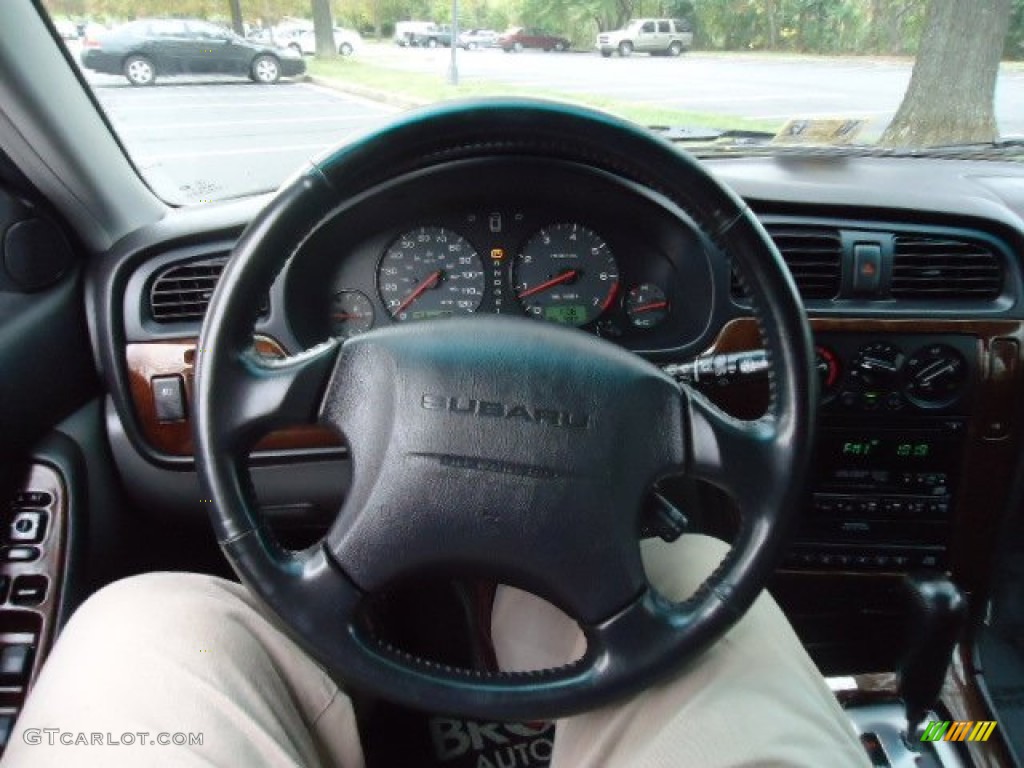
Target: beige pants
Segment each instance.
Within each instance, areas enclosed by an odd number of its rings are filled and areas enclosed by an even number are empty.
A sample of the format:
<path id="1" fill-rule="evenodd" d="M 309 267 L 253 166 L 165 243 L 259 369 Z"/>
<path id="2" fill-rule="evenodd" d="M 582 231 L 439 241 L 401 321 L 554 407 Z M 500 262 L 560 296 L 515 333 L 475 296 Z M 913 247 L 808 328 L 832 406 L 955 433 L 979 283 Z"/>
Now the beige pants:
<path id="1" fill-rule="evenodd" d="M 96 593 L 71 619 L 57 643 L 17 723 L 1 765 L 70 768 L 78 766 L 212 766 L 246 768 L 262 766 L 363 766 L 363 757 L 351 703 L 325 673 L 273 624 L 243 587 L 216 578 L 187 574 L 155 573 L 123 580 Z M 835 768 L 870 765 L 849 723 L 773 600 L 765 594 L 738 625 L 678 677 L 621 704 L 561 721 L 555 729 L 554 768 L 641 766 L 713 768 L 717 766 L 786 765 Z M 532 667 L 564 661 L 582 649 L 578 629 L 546 604 L 515 590 L 502 590 L 492 615 L 499 659 L 505 668 Z M 674 600 L 688 596 L 724 555 L 723 544 L 703 537 L 689 536 L 672 545 L 645 543 L 645 563 L 652 581 Z M 189 734 L 202 734 L 202 744 L 188 744 Z"/>

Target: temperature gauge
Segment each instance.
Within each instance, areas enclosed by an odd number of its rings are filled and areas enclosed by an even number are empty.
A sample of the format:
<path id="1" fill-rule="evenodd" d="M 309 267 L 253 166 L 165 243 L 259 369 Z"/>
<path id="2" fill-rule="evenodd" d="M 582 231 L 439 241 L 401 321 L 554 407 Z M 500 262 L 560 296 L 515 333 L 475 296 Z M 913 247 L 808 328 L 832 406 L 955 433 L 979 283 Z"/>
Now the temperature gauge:
<path id="1" fill-rule="evenodd" d="M 374 310 L 371 301 L 364 293 L 354 290 L 344 290 L 336 293 L 331 303 L 331 329 L 334 336 L 342 338 L 349 338 L 365 332 L 371 329 L 374 323 Z"/>
<path id="2" fill-rule="evenodd" d="M 658 286 L 651 283 L 644 283 L 633 287 L 629 291 L 624 302 L 625 311 L 630 321 L 635 327 L 646 329 L 653 328 L 667 319 L 670 309 L 665 292 Z"/>

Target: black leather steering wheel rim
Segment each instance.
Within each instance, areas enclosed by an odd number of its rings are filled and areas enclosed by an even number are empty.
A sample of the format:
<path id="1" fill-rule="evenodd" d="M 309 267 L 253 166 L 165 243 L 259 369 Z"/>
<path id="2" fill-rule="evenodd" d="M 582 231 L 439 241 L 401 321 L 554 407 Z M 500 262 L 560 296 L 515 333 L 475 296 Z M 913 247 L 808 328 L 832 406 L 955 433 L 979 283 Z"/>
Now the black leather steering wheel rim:
<path id="1" fill-rule="evenodd" d="M 665 678 L 721 636 L 751 606 L 777 563 L 800 500 L 814 425 L 813 349 L 803 307 L 781 258 L 749 208 L 686 153 L 626 122 L 589 110 L 533 100 L 482 100 L 445 104 L 405 115 L 387 128 L 332 153 L 287 183 L 243 233 L 217 286 L 204 322 L 196 373 L 194 429 L 198 468 L 210 497 L 215 534 L 237 573 L 279 616 L 309 653 L 345 684 L 415 707 L 499 719 L 553 718 L 600 706 Z M 707 237 L 730 256 L 745 278 L 772 367 L 770 411 L 757 423 L 732 420 L 699 394 L 678 386 L 650 364 L 603 341 L 544 323 L 486 318 L 393 326 L 344 343 L 330 341 L 280 362 L 262 361 L 249 350 L 258 299 L 303 240 L 345 203 L 400 175 L 463 159 L 504 154 L 582 164 L 650 189 L 693 219 Z M 638 580 L 639 554 L 616 542 L 627 534 L 634 510 L 605 510 L 590 545 L 568 548 L 575 563 L 553 580 L 541 572 L 555 561 L 540 545 L 515 574 L 580 620 L 589 642 L 586 656 L 574 665 L 526 674 L 488 675 L 437 665 L 383 645 L 359 631 L 354 620 L 365 591 L 394 573 L 378 564 L 394 536 L 395 550 L 430 563 L 429 545 L 443 549 L 446 563 L 474 560 L 474 546 L 493 545 L 493 559 L 511 573 L 517 552 L 498 552 L 522 527 L 497 513 L 479 524 L 482 502 L 446 530 L 438 512 L 421 513 L 387 488 L 413 473 L 418 483 L 462 483 L 466 456 L 481 453 L 478 433 L 491 425 L 456 423 L 418 438 L 439 401 L 422 382 L 438 382 L 438 357 L 459 349 L 472 365 L 500 345 L 509 367 L 537 364 L 552 379 L 560 369 L 533 350 L 550 349 L 573 361 L 576 382 L 594 408 L 586 430 L 575 433 L 590 452 L 608 459 L 609 440 L 629 439 L 642 448 L 634 483 L 591 476 L 563 450 L 549 456 L 556 477 L 528 477 L 515 444 L 495 461 L 516 477 L 508 481 L 510 501 L 528 485 L 542 499 L 550 486 L 562 504 L 570 482 L 590 491 L 596 507 L 604 494 L 629 507 L 658 473 L 682 471 L 720 486 L 734 497 L 744 517 L 741 532 L 727 558 L 690 600 L 672 605 Z M 244 466 L 252 442 L 275 425 L 320 419 L 350 436 L 357 477 L 334 530 L 323 543 L 299 554 L 277 547 L 257 513 Z M 626 420 L 615 421 L 601 405 L 626 392 L 640 392 L 638 417 L 656 428 L 643 443 Z M 584 584 L 594 584 L 600 556 L 622 557 L 589 599 L 578 595 Z M 562 519 L 541 510 L 535 519 L 560 535 L 591 518 Z M 566 398 L 573 389 L 538 389 L 538 398 Z M 568 429 L 545 432 L 546 442 L 567 441 Z M 432 378 L 417 378 L 416 365 L 432 369 Z M 453 450 L 448 434 L 472 445 Z M 411 427 L 394 426 L 408 416 Z"/>

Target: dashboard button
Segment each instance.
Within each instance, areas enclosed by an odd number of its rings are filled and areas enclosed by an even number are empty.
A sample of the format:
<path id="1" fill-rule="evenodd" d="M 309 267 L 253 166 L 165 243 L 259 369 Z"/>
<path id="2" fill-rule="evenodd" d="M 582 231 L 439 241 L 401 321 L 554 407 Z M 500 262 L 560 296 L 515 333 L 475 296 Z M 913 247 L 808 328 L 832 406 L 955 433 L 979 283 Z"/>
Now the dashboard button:
<path id="1" fill-rule="evenodd" d="M 186 419 L 183 380 L 180 375 L 152 377 L 151 381 L 151 388 L 154 400 L 154 404 L 157 420 L 162 423 L 180 421 Z"/>
<path id="2" fill-rule="evenodd" d="M 878 243 L 854 243 L 853 248 L 854 267 L 853 284 L 853 291 L 858 294 L 871 294 L 877 292 L 880 283 L 882 250 Z"/>

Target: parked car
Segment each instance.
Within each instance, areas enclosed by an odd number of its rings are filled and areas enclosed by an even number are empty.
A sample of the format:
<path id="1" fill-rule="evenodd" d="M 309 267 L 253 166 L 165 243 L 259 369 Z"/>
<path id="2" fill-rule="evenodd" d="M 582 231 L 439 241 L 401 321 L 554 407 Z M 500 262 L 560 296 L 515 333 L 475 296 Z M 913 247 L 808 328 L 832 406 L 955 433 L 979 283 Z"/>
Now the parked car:
<path id="1" fill-rule="evenodd" d="M 96 38 L 86 38 L 80 60 L 85 68 L 107 74 L 123 74 L 133 86 L 153 85 L 158 76 L 181 74 L 233 74 L 246 75 L 256 82 L 268 84 L 277 82 L 281 76 L 295 76 L 305 73 L 305 64 L 297 51 L 244 39 L 230 31 L 204 21 L 181 19 L 145 19 L 126 24 Z"/>
<path id="2" fill-rule="evenodd" d="M 459 47 L 471 50 L 494 46 L 499 36 L 496 31 L 489 29 L 472 29 L 459 34 L 457 43 Z"/>
<path id="3" fill-rule="evenodd" d="M 635 52 L 644 52 L 654 55 L 663 55 L 678 56 L 692 46 L 693 38 L 692 26 L 688 21 L 668 18 L 654 19 L 647 18 L 632 20 L 622 29 L 602 33 L 597 36 L 596 47 L 605 58 L 610 57 L 616 50 L 623 58 Z"/>
<path id="4" fill-rule="evenodd" d="M 525 49 L 541 49 L 545 51 L 567 51 L 571 46 L 571 42 L 563 36 L 553 35 L 539 29 L 518 27 L 510 29 L 498 38 L 497 45 L 507 52 L 520 52 Z"/>
<path id="5" fill-rule="evenodd" d="M 361 36 L 357 31 L 338 27 L 334 27 L 334 43 L 336 51 L 343 56 L 349 56 L 359 47 L 361 47 L 363 41 Z M 313 55 L 316 51 L 315 31 L 311 30 L 306 30 L 294 36 L 286 45 L 302 54 Z"/>
<path id="6" fill-rule="evenodd" d="M 452 29 L 450 25 L 443 25 L 433 24 L 429 26 L 412 32 L 409 40 L 409 44 L 416 47 L 422 47 L 435 48 L 439 46 L 451 47 L 452 43 Z"/>
<path id="7" fill-rule="evenodd" d="M 414 34 L 421 32 L 434 26 L 434 22 L 418 21 L 400 21 L 395 23 L 395 30 L 393 38 L 395 43 L 403 47 L 408 47 L 412 45 L 411 40 Z"/>

